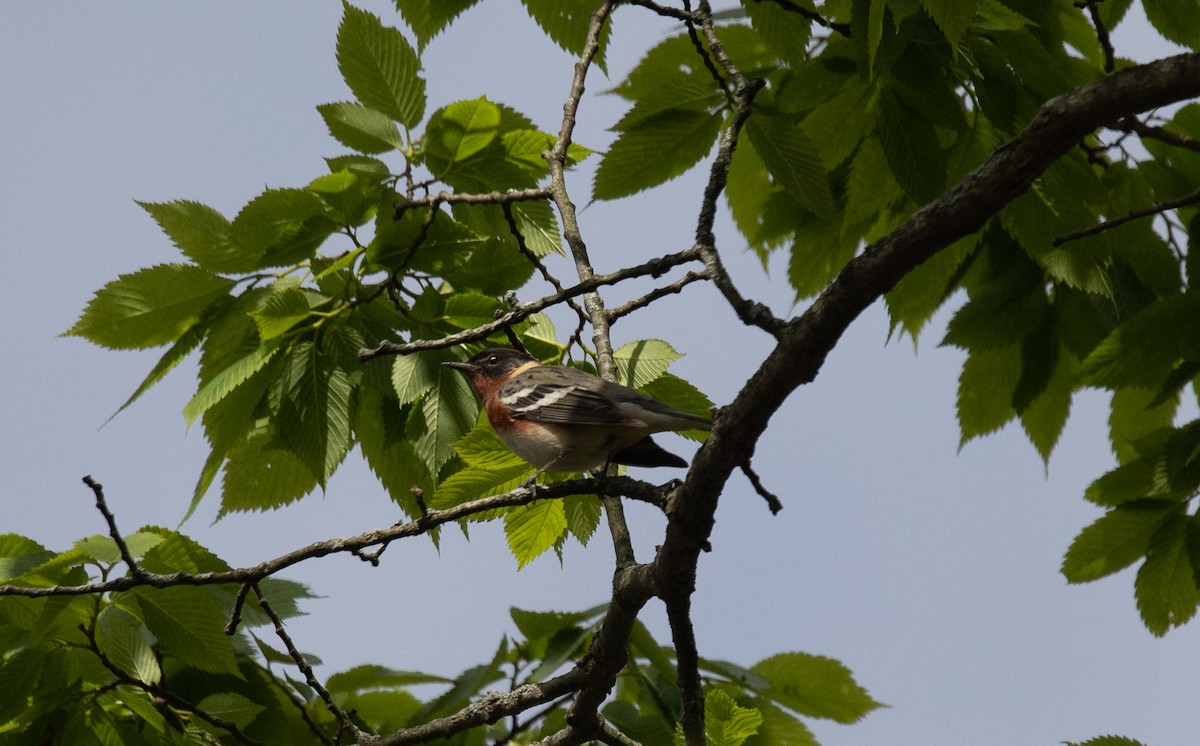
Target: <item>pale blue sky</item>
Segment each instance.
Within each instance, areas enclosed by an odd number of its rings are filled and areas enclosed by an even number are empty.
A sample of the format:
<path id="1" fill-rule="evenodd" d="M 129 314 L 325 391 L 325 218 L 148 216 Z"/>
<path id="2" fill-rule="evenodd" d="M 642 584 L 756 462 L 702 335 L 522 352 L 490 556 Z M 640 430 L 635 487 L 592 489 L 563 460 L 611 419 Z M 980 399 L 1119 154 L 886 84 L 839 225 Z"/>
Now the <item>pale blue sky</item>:
<path id="1" fill-rule="evenodd" d="M 813 723 L 823 744 L 1051 744 L 1115 731 L 1157 746 L 1191 745 L 1200 731 L 1200 642 L 1195 624 L 1156 640 L 1140 624 L 1132 597 L 1132 572 L 1083 587 L 1069 587 L 1057 571 L 1063 552 L 1076 532 L 1100 514 L 1079 497 L 1088 482 L 1111 466 L 1102 395 L 1080 396 L 1048 473 L 1016 427 L 958 450 L 954 408 L 959 353 L 938 347 L 936 325 L 915 354 L 907 339 L 885 345 L 886 321 L 876 306 L 850 330 L 815 383 L 796 392 L 760 443 L 754 466 L 786 506 L 776 517 L 738 476 L 722 499 L 712 551 L 701 560 L 694 612 L 702 655 L 748 664 L 782 650 L 800 650 L 842 659 L 877 699 L 891 705 L 853 726 Z M 332 56 L 341 3 L 248 2 L 0 4 L 0 227 L 6 263 L 0 362 L 3 531 L 19 531 L 57 549 L 105 528 L 80 477 L 89 473 L 103 484 L 123 529 L 179 523 L 207 450 L 200 430 L 187 431 L 180 411 L 194 389 L 193 367 L 186 364 L 132 408 L 98 430 L 150 368 L 158 353 L 116 353 L 56 334 L 70 326 L 94 290 L 122 273 L 180 257 L 133 200 L 196 199 L 231 214 L 266 186 L 300 186 L 323 171 L 321 157 L 341 154 L 313 106 L 349 98 Z M 325 658 L 324 675 L 365 661 L 449 675 L 488 657 L 509 625 L 507 607 L 577 610 L 605 600 L 612 552 L 601 535 L 588 548 L 568 547 L 564 566 L 545 556 L 518 574 L 497 526 L 474 526 L 470 543 L 447 531 L 440 555 L 423 539 L 392 545 L 378 569 L 346 556 L 311 561 L 287 574 L 321 594 L 289 628 L 300 646 Z M 571 61 L 522 17 L 517 3 L 488 2 L 467 15 L 425 53 L 431 107 L 486 93 L 556 132 Z M 388 525 L 399 517 L 367 470 L 356 462 L 344 465 L 327 490 L 279 513 L 234 515 L 214 525 L 215 492 L 183 529 L 235 565 L 249 565 L 312 541 Z M 658 335 L 688 355 L 673 369 L 725 403 L 768 348 L 764 335 L 744 330 L 705 287 L 616 326 L 615 343 Z M 690 244 L 703 173 L 629 200 L 590 206 L 580 217 L 598 269 L 609 270 Z M 628 7 L 618 12 L 609 83 L 595 73 L 588 92 L 606 89 L 670 28 Z M 785 313 L 792 306 L 781 265 L 765 275 L 726 222 L 720 244 L 740 286 Z M 621 110 L 618 99 L 589 95 L 581 111 L 580 143 L 602 149 Z M 661 532 L 662 518 L 636 505 L 630 509 L 640 559 L 648 559 Z M 1120 53 L 1146 58 L 1156 55 L 1152 33 L 1118 41 Z M 573 184 L 576 203 L 587 203 L 586 168 Z M 360 4 L 399 24 L 386 1 Z M 652 605 L 645 618 L 666 639 L 660 610 Z"/>

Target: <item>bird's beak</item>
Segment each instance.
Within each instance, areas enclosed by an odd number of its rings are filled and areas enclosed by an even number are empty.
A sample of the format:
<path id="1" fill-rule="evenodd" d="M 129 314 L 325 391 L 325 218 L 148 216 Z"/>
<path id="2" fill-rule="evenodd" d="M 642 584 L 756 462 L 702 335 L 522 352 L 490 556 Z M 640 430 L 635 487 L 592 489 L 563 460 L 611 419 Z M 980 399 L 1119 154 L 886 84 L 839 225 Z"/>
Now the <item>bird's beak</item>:
<path id="1" fill-rule="evenodd" d="M 470 375 L 478 370 L 478 366 L 469 362 L 455 361 L 447 361 L 441 363 L 441 365 L 459 370 Z"/>

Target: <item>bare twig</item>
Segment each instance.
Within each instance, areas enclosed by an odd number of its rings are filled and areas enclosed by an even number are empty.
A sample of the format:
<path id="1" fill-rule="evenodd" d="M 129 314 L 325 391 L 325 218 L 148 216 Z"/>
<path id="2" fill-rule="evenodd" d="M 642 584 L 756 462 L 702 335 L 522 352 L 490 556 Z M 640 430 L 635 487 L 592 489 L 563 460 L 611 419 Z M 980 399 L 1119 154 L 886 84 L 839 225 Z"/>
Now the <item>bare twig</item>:
<path id="1" fill-rule="evenodd" d="M 583 479 L 539 485 L 536 494 L 524 487 L 504 493 L 481 498 L 442 510 L 431 510 L 425 515 L 415 520 L 349 537 L 319 541 L 251 567 L 222 571 L 198 573 L 154 573 L 143 570 L 138 576 L 128 576 L 81 585 L 36 587 L 0 583 L 0 596 L 40 597 L 90 595 L 120 591 L 142 586 L 159 587 L 254 583 L 303 561 L 342 552 L 348 553 L 400 539 L 423 534 L 440 525 L 499 508 L 523 505 L 539 500 L 555 499 L 571 495 L 604 493 L 610 495 L 620 494 L 661 507 L 663 503 L 662 487 L 625 476 L 597 480 Z"/>
<path id="2" fill-rule="evenodd" d="M 244 607 L 245 601 L 252 587 L 253 583 L 243 583 L 239 588 L 232 613 L 224 631 L 227 635 L 231 635 L 235 634 L 237 629 L 240 624 Z"/>
<path id="3" fill-rule="evenodd" d="M 1154 139 L 1179 147 L 1200 152 L 1200 141 L 1185 135 L 1169 131 L 1161 127 L 1147 124 L 1134 116 L 1127 116 L 1120 119 L 1117 123 L 1110 126 L 1117 130 L 1134 133 L 1143 138 Z"/>
<path id="4" fill-rule="evenodd" d="M 130 574 L 135 577 L 141 576 L 144 572 L 133 557 L 127 544 L 116 524 L 115 516 L 109 509 L 103 493 L 103 487 L 88 474 L 81 479 L 92 491 L 96 500 L 96 507 L 105 519 L 109 530 L 109 534 L 115 543 L 122 559 L 128 567 Z"/>
<path id="5" fill-rule="evenodd" d="M 659 589 L 659 594 L 665 602 L 669 624 L 676 653 L 677 681 L 680 689 L 681 705 L 680 723 L 687 746 L 703 746 L 707 743 L 705 735 L 704 696 L 699 673 L 699 658 L 694 631 L 690 616 L 690 599 L 695 584 L 682 588 Z"/>
<path id="6" fill-rule="evenodd" d="M 436 339 L 416 340 L 404 344 L 400 344 L 385 340 L 375 347 L 359 350 L 359 359 L 365 362 L 380 356 L 409 354 L 415 352 L 446 348 L 481 340 L 544 309 L 561 303 L 568 299 L 594 292 L 597 288 L 618 283 L 631 278 L 648 275 L 658 275 L 673 267 L 700 259 L 702 255 L 701 251 L 695 248 L 656 258 L 642 264 L 604 275 L 595 275 L 571 287 L 520 306 L 504 314 L 492 322 L 475 328 Z"/>
<path id="7" fill-rule="evenodd" d="M 425 206 L 435 209 L 442 204 L 488 205 L 492 204 L 505 205 L 517 202 L 545 200 L 550 198 L 549 189 L 542 187 L 529 189 L 501 191 L 485 193 L 452 193 L 443 191 L 420 198 L 408 198 L 396 205 L 397 219 L 406 210 L 415 206 Z"/>
<path id="8" fill-rule="evenodd" d="M 285 646 L 288 653 L 304 676 L 307 684 L 316 692 L 327 708 L 337 719 L 343 728 L 348 730 L 358 738 L 365 734 L 353 722 L 349 715 L 336 705 L 329 692 L 316 677 L 311 665 L 297 648 L 284 627 L 282 619 L 270 605 L 258 584 L 254 582 L 251 586 L 255 594 L 260 608 L 272 621 L 277 636 Z"/>
<path id="9" fill-rule="evenodd" d="M 129 674 L 111 660 L 100 647 L 96 639 L 94 629 L 80 623 L 78 628 L 88 641 L 87 649 L 96 655 L 103 667 L 115 677 L 118 683 L 139 689 L 175 709 L 200 718 L 212 725 L 228 732 L 237 742 L 245 744 L 257 744 L 258 742 L 244 734 L 235 723 L 207 712 L 159 685 L 145 682 Z"/>
<path id="10" fill-rule="evenodd" d="M 837 22 L 828 19 L 813 11 L 803 7 L 789 0 L 766 0 L 774 3 L 787 11 L 799 14 L 808 20 L 838 33 L 847 38 L 852 37 L 852 30 L 850 24 Z M 752 0 L 756 2 L 764 2 L 764 0 Z"/>
<path id="11" fill-rule="evenodd" d="M 666 296 L 679 293 L 688 285 L 699 280 L 710 279 L 710 274 L 706 269 L 698 272 L 690 271 L 683 277 L 665 286 L 657 288 L 636 299 L 631 300 L 620 306 L 608 310 L 607 314 L 610 324 L 620 318 L 648 305 L 658 299 Z"/>
<path id="12" fill-rule="evenodd" d="M 511 204 L 505 203 L 502 207 L 510 231 L 517 241 L 518 249 L 539 272 L 545 281 L 551 285 L 557 292 L 563 292 L 564 288 L 560 281 L 549 271 L 539 257 L 529 248 L 525 239 L 516 223 L 515 217 L 512 212 Z M 582 324 L 587 324 L 587 317 L 584 311 L 574 300 L 569 299 L 565 302 L 576 314 Z"/>
<path id="13" fill-rule="evenodd" d="M 1102 48 L 1105 60 L 1105 73 L 1112 73 L 1115 67 L 1115 52 L 1107 29 L 1104 24 L 1097 6 L 1097 0 L 1088 0 L 1074 3 L 1075 7 L 1086 9 L 1096 30 L 1097 38 Z"/>
<path id="14" fill-rule="evenodd" d="M 782 510 L 783 506 L 779 498 L 770 491 L 766 489 L 759 476 L 752 468 L 749 459 L 740 465 L 740 467 L 757 493 L 765 500 L 772 514 L 777 514 Z"/>
<path id="15" fill-rule="evenodd" d="M 1152 216 L 1168 211 L 1195 204 L 1200 203 L 1200 189 L 1183 197 L 1173 200 L 1166 201 L 1130 212 L 1126 214 L 1071 233 L 1056 237 L 1051 241 L 1052 246 L 1057 247 L 1074 240 L 1099 234 L 1140 218 Z"/>

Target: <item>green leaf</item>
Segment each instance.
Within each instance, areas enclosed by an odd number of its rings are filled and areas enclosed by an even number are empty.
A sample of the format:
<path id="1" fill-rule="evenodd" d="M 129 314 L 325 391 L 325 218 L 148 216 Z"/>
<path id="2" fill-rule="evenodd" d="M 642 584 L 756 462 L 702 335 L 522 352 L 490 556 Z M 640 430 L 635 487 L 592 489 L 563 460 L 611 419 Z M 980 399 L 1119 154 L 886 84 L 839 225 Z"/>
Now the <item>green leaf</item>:
<path id="1" fill-rule="evenodd" d="M 26 710 L 42 672 L 45 656 L 41 651 L 23 647 L 0 661 L 0 721 L 9 722 Z"/>
<path id="2" fill-rule="evenodd" d="M 821 217 L 831 217 L 833 210 L 833 200 L 829 179 L 818 152 L 803 130 L 788 118 L 757 113 L 746 122 L 746 132 L 755 151 L 763 161 L 774 180 L 811 213 Z"/>
<path id="3" fill-rule="evenodd" d="M 670 364 L 684 356 L 664 341 L 656 339 L 648 339 L 626 343 L 613 352 L 613 357 L 617 366 L 618 382 L 632 388 L 639 388 L 648 384 L 663 375 Z"/>
<path id="4" fill-rule="evenodd" d="M 318 486 L 318 478 L 305 462 L 268 431 L 261 431 L 228 451 L 223 478 L 221 516 L 230 512 L 274 509 L 295 501 L 306 495 Z"/>
<path id="5" fill-rule="evenodd" d="M 109 421 L 130 406 L 144 393 L 161 380 L 199 346 L 205 337 L 207 330 L 204 325 L 198 323 L 182 334 L 178 339 L 162 356 L 139 386 L 121 406 L 110 416 Z"/>
<path id="6" fill-rule="evenodd" d="M 1014 405 L 1019 411 L 1020 420 L 1027 435 L 1048 468 L 1050 456 L 1065 426 L 1068 417 L 1077 380 L 1078 364 L 1065 349 L 1060 349 L 1053 357 L 1053 363 L 1043 387 L 1028 403 L 1020 406 Z M 1026 355 L 1024 360 L 1023 379 L 1031 363 L 1030 355 Z M 1019 402 L 1021 387 L 1019 383 L 1013 398 Z M 1057 345 L 1057 340 L 1052 340 L 1052 344 Z"/>
<path id="7" fill-rule="evenodd" d="M 1161 35 L 1167 39 L 1194 50 L 1200 49 L 1200 16 L 1193 0 L 1152 0 L 1142 4 L 1148 20 Z"/>
<path id="8" fill-rule="evenodd" d="M 416 35 L 418 40 L 418 49 L 423 50 L 430 41 L 466 10 L 477 4 L 480 0 L 396 0 L 396 5 L 406 22 Z"/>
<path id="9" fill-rule="evenodd" d="M 562 503 L 557 500 L 545 500 L 509 509 L 505 516 L 505 531 L 511 552 L 517 560 L 519 569 L 554 546 L 566 530 L 567 523 Z"/>
<path id="10" fill-rule="evenodd" d="M 474 397 L 464 377 L 456 371 L 439 366 L 433 387 L 422 396 L 419 404 L 420 418 L 417 418 L 420 424 L 415 433 L 416 437 L 415 445 L 417 454 L 425 463 L 431 474 L 436 474 L 453 454 L 452 446 L 475 424 L 477 408 Z"/>
<path id="11" fill-rule="evenodd" d="M 370 689 L 396 687 L 435 683 L 450 683 L 450 679 L 426 673 L 398 670 L 375 664 L 364 664 L 330 676 L 325 684 L 330 692 L 352 693 Z"/>
<path id="12" fill-rule="evenodd" d="M 1139 568 L 1135 582 L 1135 598 L 1144 623 L 1152 634 L 1161 637 L 1172 627 L 1182 626 L 1194 616 L 1200 599 L 1186 543 L 1186 536 L 1189 523 L 1187 516 L 1173 513 L 1151 539 L 1144 564 Z"/>
<path id="13" fill-rule="evenodd" d="M 256 268 L 255 256 L 240 247 L 230 239 L 231 224 L 220 212 L 206 205 L 192 201 L 175 201 L 167 203 L 140 202 L 136 203 L 148 212 L 182 252 L 199 266 L 214 273 L 233 273 L 251 271 Z"/>
<path id="14" fill-rule="evenodd" d="M 404 142 L 393 120 L 383 113 L 355 103 L 344 102 L 324 104 L 317 107 L 332 136 L 343 144 L 359 152 L 373 154 L 405 149 Z"/>
<path id="15" fill-rule="evenodd" d="M 915 342 L 920 332 L 936 311 L 949 299 L 961 280 L 960 274 L 964 264 L 974 252 L 982 237 L 982 233 L 975 233 L 960 240 L 939 252 L 905 275 L 885 297 L 892 329 L 901 328 L 911 336 Z"/>
<path id="16" fill-rule="evenodd" d="M 528 642 L 551 637 L 564 630 L 574 628 L 585 622 L 598 621 L 608 607 L 601 605 L 579 612 L 565 612 L 551 611 L 539 612 L 510 607 L 510 615 L 517 628 Z"/>
<path id="17" fill-rule="evenodd" d="M 823 167 L 827 170 L 833 170 L 854 152 L 856 148 L 873 130 L 873 118 L 866 113 L 875 108 L 872 91 L 873 87 L 851 75 L 841 87 L 826 100 L 822 100 L 801 122 L 801 127 L 820 156 Z"/>
<path id="18" fill-rule="evenodd" d="M 267 341 L 283 334 L 308 317 L 312 310 L 330 299 L 325 296 L 311 290 L 285 286 L 266 298 L 260 307 L 250 314 L 256 325 L 261 339 Z"/>
<path id="19" fill-rule="evenodd" d="M 349 373 L 308 342 L 289 350 L 285 365 L 289 369 L 291 381 L 280 394 L 275 420 L 278 437 L 305 465 L 323 487 L 347 453 L 351 444 L 350 423 L 350 401 L 353 388 Z"/>
<path id="20" fill-rule="evenodd" d="M 167 264 L 157 265 L 124 275 L 106 285 L 93 296 L 79 320 L 64 334 L 83 337 L 97 344 L 113 349 L 141 349 L 172 343 L 179 339 L 198 323 L 204 310 L 227 295 L 235 283 L 194 265 Z"/>
<path id="21" fill-rule="evenodd" d="M 224 634 L 225 614 L 207 589 L 199 587 L 175 586 L 166 588 L 137 588 L 120 595 L 135 600 L 146 626 L 165 650 L 184 664 L 209 673 L 228 674 L 241 678 L 232 647 L 232 638 Z"/>
<path id="22" fill-rule="evenodd" d="M 933 124 L 922 115 L 909 109 L 897 92 L 887 88 L 880 95 L 878 131 L 885 156 L 896 180 L 916 203 L 923 204 L 940 195 L 944 188 L 947 170 L 947 159 Z"/>
<path id="23" fill-rule="evenodd" d="M 593 199 L 608 200 L 628 196 L 665 182 L 686 172 L 710 152 L 720 130 L 723 117 L 701 111 L 673 109 L 651 117 L 622 132 L 602 158 L 593 183 Z"/>
<path id="24" fill-rule="evenodd" d="M 353 420 L 354 434 L 368 465 L 386 489 L 394 502 L 398 503 L 410 517 L 419 515 L 420 511 L 412 493 L 413 486 L 419 488 L 426 494 L 433 494 L 433 482 L 423 462 L 417 455 L 415 449 L 404 433 L 404 414 L 397 400 L 384 395 L 372 386 L 361 386 L 358 390 L 358 410 Z"/>
<path id="25" fill-rule="evenodd" d="M 979 0 L 922 0 L 922 4 L 928 12 L 951 45 L 956 46 L 974 18 Z"/>
<path id="26" fill-rule="evenodd" d="M 146 684 L 154 685 L 160 683 L 162 672 L 152 647 L 153 639 L 149 631 L 142 622 L 131 614 L 115 606 L 104 607 L 97 617 L 96 636 L 98 645 L 113 664 L 131 676 Z"/>
<path id="27" fill-rule="evenodd" d="M 1200 316 L 1200 293 L 1187 293 L 1162 299 L 1134 316 L 1114 330 L 1084 361 L 1084 383 L 1115 388 L 1122 386 L 1141 386 L 1156 387 L 1165 381 L 1180 360 L 1200 358 L 1200 325 L 1194 322 Z"/>
<path id="28" fill-rule="evenodd" d="M 198 710 L 232 722 L 241 729 L 247 728 L 266 708 L 262 705 L 257 704 L 241 694 L 227 692 L 214 694 L 204 697 L 197 705 Z"/>
<path id="29" fill-rule="evenodd" d="M 1179 397 L 1172 397 L 1157 403 L 1154 391 L 1135 387 L 1122 387 L 1113 392 L 1109 422 L 1109 433 L 1113 451 L 1120 463 L 1127 463 L 1138 457 L 1139 451 L 1136 444 L 1148 435 L 1171 426 L 1178 408 Z"/>
<path id="30" fill-rule="evenodd" d="M 765 43 L 781 58 L 797 65 L 805 62 L 805 54 L 811 34 L 811 22 L 801 15 L 773 2 L 751 2 L 743 6 L 752 26 Z"/>
<path id="31" fill-rule="evenodd" d="M 712 689 L 705 696 L 705 732 L 709 746 L 741 746 L 748 738 L 756 733 L 763 721 L 763 716 L 757 709 L 741 707 L 727 694 L 718 689 Z M 677 743 L 682 743 L 682 726 L 678 726 Z"/>
<path id="32" fill-rule="evenodd" d="M 878 138 L 873 136 L 863 142 L 851 164 L 846 186 L 846 206 L 842 216 L 842 230 L 844 235 L 861 224 L 869 225 L 879 218 L 880 213 L 899 203 L 906 194 L 893 177 Z"/>
<path id="33" fill-rule="evenodd" d="M 273 357 L 281 348 L 277 345 L 268 346 L 264 343 L 214 376 L 202 386 L 184 408 L 183 413 L 189 424 L 222 400 L 270 362 Z"/>
<path id="34" fill-rule="evenodd" d="M 535 256 L 542 257 L 552 254 L 564 254 L 561 243 L 558 219 L 549 204 L 545 202 L 520 202 L 512 205 L 512 214 L 518 229 L 526 242 L 526 246 Z"/>
<path id="35" fill-rule="evenodd" d="M 554 42 L 564 50 L 576 56 L 582 53 L 586 42 L 591 15 L 596 11 L 596 5 L 588 0 L 521 0 L 530 16 Z M 602 72 L 606 72 L 605 54 L 611 29 L 611 21 L 602 28 L 599 40 L 599 48 L 596 54 L 596 62 Z"/>
<path id="36" fill-rule="evenodd" d="M 599 524 L 601 517 L 601 505 L 597 497 L 593 495 L 567 495 L 562 500 L 567 521 L 568 530 L 582 545 L 586 546 Z"/>
<path id="37" fill-rule="evenodd" d="M 783 706 L 807 716 L 830 719 L 842 723 L 853 723 L 880 706 L 853 678 L 852 673 L 841 663 L 830 658 L 795 652 L 776 655 L 754 664 L 750 670 L 770 681 L 770 686 L 762 694 Z"/>
<path id="38" fill-rule="evenodd" d="M 325 205 L 320 198 L 310 191 L 302 189 L 267 189 L 244 206 L 232 223 L 232 237 L 239 246 L 257 258 L 256 268 L 290 265 L 311 258 L 315 251 L 334 229 L 336 225 L 325 217 Z"/>
<path id="39" fill-rule="evenodd" d="M 1020 376 L 1020 347 L 1012 346 L 1004 348 L 972 352 L 965 361 L 959 380 L 957 403 L 957 411 L 961 432 L 960 446 L 975 438 L 998 430 L 1010 420 L 1016 413 L 1013 407 L 1013 398 Z"/>
<path id="40" fill-rule="evenodd" d="M 423 140 L 426 163 L 435 176 L 442 178 L 455 167 L 481 151 L 498 138 L 501 121 L 500 108 L 483 97 L 477 99 L 455 102 L 435 112 L 431 117 Z"/>
<path id="41" fill-rule="evenodd" d="M 1176 501 L 1144 499 L 1123 503 L 1105 514 L 1080 532 L 1073 541 L 1064 558 L 1061 571 L 1070 583 L 1089 582 L 1122 570 L 1145 555 L 1152 538 L 1163 525 L 1181 512 L 1182 505 Z"/>
<path id="42" fill-rule="evenodd" d="M 409 128 L 415 127 L 422 119 L 426 103 L 425 82 L 419 75 L 420 64 L 416 54 L 401 34 L 394 28 L 384 26 L 378 17 L 347 4 L 338 33 L 336 54 L 339 68 L 345 81 L 358 100 L 367 107 L 378 111 Z"/>

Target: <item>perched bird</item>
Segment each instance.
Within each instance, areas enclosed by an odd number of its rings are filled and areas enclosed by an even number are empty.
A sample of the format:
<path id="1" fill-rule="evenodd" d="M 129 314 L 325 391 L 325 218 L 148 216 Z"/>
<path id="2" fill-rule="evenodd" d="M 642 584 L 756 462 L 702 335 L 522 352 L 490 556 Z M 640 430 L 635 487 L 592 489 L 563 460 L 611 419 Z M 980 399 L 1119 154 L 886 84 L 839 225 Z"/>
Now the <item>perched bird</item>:
<path id="1" fill-rule="evenodd" d="M 590 471 L 612 463 L 636 466 L 688 466 L 685 460 L 661 448 L 650 437 L 650 433 L 711 428 L 711 420 L 674 409 L 634 390 L 570 367 L 546 366 L 527 353 L 513 348 L 495 348 L 482 351 L 468 361 L 442 363 L 466 374 L 496 433 L 511 451 L 538 469 L 536 476 L 546 471 L 567 472 Z"/>

